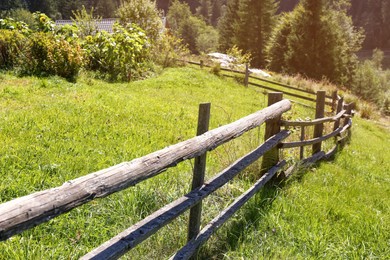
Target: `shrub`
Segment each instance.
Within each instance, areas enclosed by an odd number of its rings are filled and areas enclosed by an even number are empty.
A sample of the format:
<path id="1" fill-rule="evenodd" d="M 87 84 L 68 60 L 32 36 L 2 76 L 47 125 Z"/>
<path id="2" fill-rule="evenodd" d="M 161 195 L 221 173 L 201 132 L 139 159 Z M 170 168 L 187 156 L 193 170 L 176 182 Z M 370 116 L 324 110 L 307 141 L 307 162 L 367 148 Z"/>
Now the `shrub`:
<path id="1" fill-rule="evenodd" d="M 172 35 L 168 32 L 162 34 L 160 39 L 152 50 L 151 54 L 153 61 L 160 65 L 164 68 L 176 65 L 177 60 L 189 55 L 189 51 L 185 45 L 184 45 L 182 40 Z"/>
<path id="2" fill-rule="evenodd" d="M 375 66 L 372 61 L 365 61 L 357 67 L 355 75 L 353 79 L 352 90 L 354 93 L 367 100 L 379 104 L 382 102 L 383 96 L 386 89 L 387 82 L 385 77 L 382 71 L 378 70 Z"/>
<path id="3" fill-rule="evenodd" d="M 100 32 L 93 36 L 88 36 L 83 46 L 86 51 L 87 57 L 87 68 L 102 73 L 102 75 L 110 80 L 128 81 L 139 76 L 142 73 L 148 53 L 148 43 L 147 38 L 142 29 L 135 25 L 130 25 L 125 28 L 115 23 L 113 35 L 106 32 Z"/>
<path id="4" fill-rule="evenodd" d="M 97 33 L 98 31 L 98 27 L 97 22 L 100 22 L 102 18 L 99 16 L 95 16 L 94 14 L 94 10 L 95 9 L 91 8 L 90 12 L 87 11 L 84 5 L 83 5 L 81 10 L 74 11 L 72 12 L 74 17 L 72 20 L 76 25 L 78 29 L 78 34 L 83 38 L 89 35 L 93 35 Z"/>
<path id="5" fill-rule="evenodd" d="M 19 31 L 21 33 L 26 34 L 30 33 L 30 30 L 27 24 L 23 22 L 15 21 L 14 19 L 10 18 L 8 19 L 0 19 L 0 29 L 5 30 Z"/>
<path id="6" fill-rule="evenodd" d="M 24 44 L 25 38 L 22 34 L 16 31 L 4 30 L 0 30 L 0 69 L 9 69 L 13 68 L 13 67 L 17 61 L 18 55 L 19 55 Z"/>
<path id="7" fill-rule="evenodd" d="M 142 28 L 151 41 L 152 42 L 156 42 L 160 35 L 160 33 L 163 28 L 162 19 L 162 15 L 157 9 L 156 2 L 148 0 L 123 0 L 122 4 L 118 10 L 118 16 L 120 17 L 120 21 L 123 26 L 129 23 L 134 23 L 141 28 Z"/>
<path id="8" fill-rule="evenodd" d="M 365 103 L 361 105 L 360 110 L 360 116 L 363 118 L 368 119 L 372 118 L 374 111 L 373 106 L 369 104 Z"/>
<path id="9" fill-rule="evenodd" d="M 55 28 L 55 24 L 46 14 L 38 12 L 34 12 L 33 15 L 35 22 L 33 28 L 34 30 L 44 32 L 53 32 Z"/>
<path id="10" fill-rule="evenodd" d="M 65 78 L 69 80 L 75 80 L 82 65 L 83 60 L 82 49 L 76 42 L 71 43 L 59 37 L 56 37 L 52 34 L 37 32 L 32 34 L 29 38 L 26 50 L 20 59 L 20 69 L 22 74 L 42 76 L 57 75 Z"/>

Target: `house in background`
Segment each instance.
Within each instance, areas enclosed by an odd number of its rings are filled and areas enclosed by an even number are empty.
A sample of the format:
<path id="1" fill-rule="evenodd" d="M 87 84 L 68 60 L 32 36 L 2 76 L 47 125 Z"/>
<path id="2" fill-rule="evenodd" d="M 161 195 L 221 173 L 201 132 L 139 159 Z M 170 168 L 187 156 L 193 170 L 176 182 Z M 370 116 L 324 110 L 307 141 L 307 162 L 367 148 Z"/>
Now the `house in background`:
<path id="1" fill-rule="evenodd" d="M 96 20 L 97 30 L 100 31 L 105 31 L 109 33 L 113 33 L 113 27 L 114 23 L 118 21 L 120 19 L 114 18 L 108 18 L 106 19 Z M 58 26 L 71 25 L 75 23 L 73 20 L 56 20 L 55 22 L 56 26 Z M 164 28 L 166 28 L 167 24 L 167 20 L 166 17 L 162 17 L 163 27 Z"/>

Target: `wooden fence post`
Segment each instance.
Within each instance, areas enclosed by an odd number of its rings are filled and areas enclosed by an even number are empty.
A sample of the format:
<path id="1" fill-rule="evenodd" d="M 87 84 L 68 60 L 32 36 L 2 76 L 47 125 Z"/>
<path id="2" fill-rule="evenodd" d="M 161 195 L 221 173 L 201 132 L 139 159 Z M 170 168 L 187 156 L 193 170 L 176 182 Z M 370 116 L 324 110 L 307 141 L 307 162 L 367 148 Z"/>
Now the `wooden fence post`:
<path id="1" fill-rule="evenodd" d="M 338 103 L 337 105 L 338 94 L 337 90 L 336 90 L 332 92 L 332 112 L 336 111 L 337 107 Z"/>
<path id="2" fill-rule="evenodd" d="M 274 166 L 279 162 L 279 149 L 276 147 L 264 154 L 262 162 L 261 170 L 261 174 L 265 173 L 269 169 Z M 274 119 L 271 119 L 266 121 L 265 131 L 265 135 L 264 139 L 266 140 L 276 134 L 280 132 L 281 128 L 281 116 L 278 117 Z M 268 93 L 268 106 L 272 106 L 271 105 L 280 101 L 283 99 L 283 93 L 281 92 L 270 92 L 272 93 Z"/>
<path id="3" fill-rule="evenodd" d="M 305 126 L 301 126 L 301 135 L 300 140 L 303 141 L 305 140 Z M 303 160 L 304 158 L 304 146 L 301 146 L 300 149 L 300 160 Z"/>
<path id="4" fill-rule="evenodd" d="M 346 106 L 346 114 L 350 115 L 352 118 L 352 111 L 355 105 L 354 103 L 351 103 Z M 347 137 L 348 142 L 350 141 L 352 132 L 351 131 L 350 127 L 348 130 L 348 139 Z M 349 120 L 349 118 L 345 118 L 344 122 L 344 126 L 346 126 L 348 124 Z"/>
<path id="5" fill-rule="evenodd" d="M 202 208 L 202 202 L 200 202 L 190 209 L 190 213 L 188 229 L 188 241 L 195 237 L 199 233 L 200 229 L 201 216 Z M 203 185 L 204 181 L 205 172 L 206 164 L 206 151 L 205 153 L 195 158 L 193 175 L 192 186 L 192 190 L 193 190 Z M 210 114 L 210 110 L 211 104 L 209 103 L 204 103 L 199 105 L 198 123 L 197 132 L 198 136 L 208 131 L 209 127 Z"/>
<path id="6" fill-rule="evenodd" d="M 342 97 L 338 100 L 336 114 L 340 113 L 342 111 L 343 107 L 343 97 Z M 340 119 L 339 119 L 335 121 L 333 131 L 335 131 L 338 127 L 339 129 L 340 123 Z"/>
<path id="7" fill-rule="evenodd" d="M 248 87 L 249 81 L 249 65 L 250 64 L 246 63 L 245 75 L 244 84 L 247 88 Z"/>
<path id="8" fill-rule="evenodd" d="M 316 119 L 324 117 L 325 101 L 326 96 L 326 92 L 324 91 L 317 91 L 316 108 L 316 113 L 315 117 Z M 323 131 L 323 124 L 317 124 L 319 125 L 315 125 L 314 130 L 313 138 L 322 137 Z M 313 155 L 321 151 L 321 149 L 322 143 L 320 142 L 318 143 L 313 145 L 312 148 L 312 153 Z"/>
<path id="9" fill-rule="evenodd" d="M 202 60 L 200 60 L 200 68 L 203 69 L 204 65 L 204 61 Z"/>

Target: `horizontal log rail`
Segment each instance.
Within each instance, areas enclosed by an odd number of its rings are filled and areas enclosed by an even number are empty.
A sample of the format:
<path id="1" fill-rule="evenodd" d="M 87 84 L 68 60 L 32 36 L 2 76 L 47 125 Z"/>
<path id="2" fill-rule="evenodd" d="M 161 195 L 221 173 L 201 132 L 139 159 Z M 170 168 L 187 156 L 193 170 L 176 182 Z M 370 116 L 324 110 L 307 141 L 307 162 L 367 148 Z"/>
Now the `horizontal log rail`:
<path id="1" fill-rule="evenodd" d="M 204 134 L 179 143 L 137 159 L 114 166 L 79 178 L 65 183 L 62 186 L 34 193 L 30 195 L 15 199 L 0 205 L 0 240 L 5 240 L 11 236 L 49 220 L 63 213 L 67 212 L 96 198 L 100 198 L 134 185 L 140 182 L 156 175 L 184 160 L 190 159 L 200 155 L 207 151 L 212 150 L 224 143 L 240 136 L 246 132 L 262 124 L 267 120 L 277 117 L 291 108 L 291 103 L 286 99 L 275 104 L 227 125 L 209 131 Z"/>
<path id="2" fill-rule="evenodd" d="M 290 133 L 287 131 L 283 131 L 268 140 L 252 152 L 239 159 L 234 163 L 202 186 L 201 188 L 195 189 L 186 195 L 167 205 L 113 238 L 92 251 L 80 259 L 116 259 L 118 258 L 166 225 L 190 208 L 234 178 L 238 174 L 248 166 L 260 158 L 266 152 L 276 146 L 279 142 L 287 137 Z"/>
<path id="3" fill-rule="evenodd" d="M 284 126 L 291 126 L 289 127 L 298 126 L 312 126 L 328 122 L 334 122 L 342 118 L 343 117 L 345 117 L 346 110 L 343 110 L 336 115 L 332 117 L 328 117 L 317 119 L 310 121 L 288 121 L 282 120 L 281 123 Z"/>
<path id="4" fill-rule="evenodd" d="M 316 95 L 316 92 L 299 88 L 289 85 L 274 81 L 251 75 L 249 75 L 249 79 L 250 78 L 263 81 L 268 83 L 277 85 L 282 87 L 291 89 L 295 90 L 309 94 Z M 227 68 L 220 68 L 221 71 L 231 72 L 239 74 L 244 74 L 245 76 L 245 71 L 243 71 Z M 204 63 L 200 63 L 191 61 L 185 61 L 189 64 L 201 66 L 210 68 L 213 66 Z M 332 96 L 328 95 L 326 95 L 327 98 L 332 99 Z"/>
<path id="5" fill-rule="evenodd" d="M 311 145 L 319 143 L 327 140 L 331 138 L 341 134 L 345 132 L 349 127 L 350 129 L 351 120 L 346 126 L 337 128 L 336 130 L 326 135 L 320 136 L 322 137 L 314 138 L 309 140 L 292 142 L 282 143 L 279 144 L 278 147 L 284 149 L 289 148 L 293 148 L 298 147 Z"/>

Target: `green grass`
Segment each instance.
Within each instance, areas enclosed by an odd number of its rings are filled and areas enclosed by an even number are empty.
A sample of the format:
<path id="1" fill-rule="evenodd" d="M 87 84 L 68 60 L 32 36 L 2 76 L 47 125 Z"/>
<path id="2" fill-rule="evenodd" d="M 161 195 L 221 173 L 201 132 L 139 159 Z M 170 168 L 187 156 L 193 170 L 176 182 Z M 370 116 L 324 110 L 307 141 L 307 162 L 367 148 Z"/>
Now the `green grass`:
<path id="1" fill-rule="evenodd" d="M 250 258 L 261 259 L 323 259 L 390 259 L 390 151 L 390 133 L 372 123 L 356 118 L 354 121 L 352 142 L 341 151 L 333 162 L 322 162 L 318 168 L 300 172 L 279 189 L 269 187 L 259 196 L 246 206 L 242 211 L 251 217 L 245 219 L 238 217 L 233 221 L 240 224 L 233 224 L 233 230 L 245 230 L 237 233 L 234 242 L 223 252 L 227 259 Z"/>
<path id="2" fill-rule="evenodd" d="M 0 203 L 40 190 L 60 185 L 66 181 L 124 161 L 128 161 L 194 136 L 196 129 L 198 103 L 212 102 L 210 129 L 226 124 L 265 107 L 266 98 L 258 88 L 246 88 L 228 80 L 192 68 L 168 69 L 157 78 L 126 84 L 110 84 L 82 76 L 76 84 L 55 77 L 44 79 L 30 77 L 18 78 L 8 74 L 0 74 L 0 168 L 2 179 L 0 183 Z M 389 157 L 389 134 L 361 120 L 355 120 L 352 143 L 343 150 L 333 163 L 322 163 L 319 169 L 300 174 L 282 187 L 265 189 L 244 208 L 201 249 L 201 257 L 206 258 L 289 258 L 311 258 L 339 256 L 343 258 L 370 257 L 369 253 L 382 258 L 388 255 L 389 237 L 389 165 L 385 159 Z M 76 259 L 162 206 L 189 191 L 193 161 L 186 161 L 154 178 L 111 196 L 91 202 L 0 244 L 0 259 Z M 159 259 L 168 257 L 186 242 L 187 215 L 186 213 L 126 255 L 127 259 Z M 208 155 L 207 179 L 262 142 L 263 128 L 251 131 L 238 140 L 224 145 Z M 254 176 L 259 169 L 259 164 L 255 164 L 233 182 L 205 200 L 203 223 L 211 219 L 238 195 L 251 185 Z M 293 109 L 284 115 L 290 119 L 313 117 L 314 111 L 294 105 Z M 364 234 L 368 234 L 369 238 L 363 239 Z"/>

